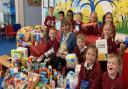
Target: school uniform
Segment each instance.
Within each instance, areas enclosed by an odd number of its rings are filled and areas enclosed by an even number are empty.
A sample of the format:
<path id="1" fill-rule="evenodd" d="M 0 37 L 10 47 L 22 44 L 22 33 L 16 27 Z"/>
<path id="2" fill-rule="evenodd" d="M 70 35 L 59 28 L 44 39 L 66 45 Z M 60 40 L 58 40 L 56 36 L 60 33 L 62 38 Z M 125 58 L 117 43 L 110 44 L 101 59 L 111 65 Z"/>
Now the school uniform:
<path id="1" fill-rule="evenodd" d="M 49 39 L 47 45 L 46 51 L 47 51 L 53 47 L 55 55 L 58 51 L 59 47 L 59 43 L 57 39 L 53 40 Z"/>
<path id="2" fill-rule="evenodd" d="M 107 71 L 105 72 L 104 73 L 101 78 L 101 83 L 100 81 L 101 85 L 101 88 L 99 89 L 125 89 L 123 83 L 122 78 L 123 77 L 119 76 L 119 72 L 116 76 L 115 79 L 110 78 Z"/>
<path id="3" fill-rule="evenodd" d="M 44 60 L 46 58 L 50 58 L 49 64 L 48 62 L 47 65 L 51 65 L 54 66 L 54 63 L 56 59 L 56 54 L 58 51 L 59 47 L 59 43 L 57 39 L 53 40 L 49 39 L 47 43 L 46 50 L 46 52 L 44 54 L 45 58 L 44 56 Z"/>
<path id="4" fill-rule="evenodd" d="M 51 16 L 49 15 L 45 18 L 44 25 L 47 26 L 48 31 L 49 30 L 51 26 L 52 25 L 48 26 L 50 25 L 47 25 L 47 21 L 50 20 L 52 24 L 53 22 L 54 26 L 55 24 L 56 17 L 55 16 Z"/>
<path id="5" fill-rule="evenodd" d="M 76 45 L 74 50 L 73 53 L 75 53 L 77 57 L 78 60 L 78 64 L 82 64 L 85 60 L 84 59 L 84 54 L 86 49 L 86 45 L 83 49 L 78 49 L 80 48 Z"/>
<path id="6" fill-rule="evenodd" d="M 88 67 L 87 66 L 86 60 L 85 63 L 82 64 L 81 67 L 78 80 L 78 84 L 77 89 L 80 89 L 81 82 L 82 80 L 86 80 L 89 81 L 89 89 L 99 89 L 99 83 L 101 75 L 101 71 L 100 66 L 97 61 L 95 64 Z"/>
<path id="7" fill-rule="evenodd" d="M 48 15 L 45 19 L 44 24 L 47 28 L 45 37 L 47 41 L 49 38 L 49 31 L 52 26 L 51 27 L 51 23 L 55 25 L 56 21 L 55 23 L 56 18 L 57 17 L 53 16 Z M 47 21 L 50 20 L 50 25 L 47 25 Z"/>
<path id="8" fill-rule="evenodd" d="M 99 30 L 98 32 L 99 28 L 98 24 L 94 25 L 96 26 L 92 25 L 94 26 L 89 26 L 85 27 L 88 29 L 84 29 L 83 27 L 84 32 L 83 30 L 84 34 L 89 35 L 94 35 L 98 36 Z M 88 23 L 90 23 L 89 21 Z"/>

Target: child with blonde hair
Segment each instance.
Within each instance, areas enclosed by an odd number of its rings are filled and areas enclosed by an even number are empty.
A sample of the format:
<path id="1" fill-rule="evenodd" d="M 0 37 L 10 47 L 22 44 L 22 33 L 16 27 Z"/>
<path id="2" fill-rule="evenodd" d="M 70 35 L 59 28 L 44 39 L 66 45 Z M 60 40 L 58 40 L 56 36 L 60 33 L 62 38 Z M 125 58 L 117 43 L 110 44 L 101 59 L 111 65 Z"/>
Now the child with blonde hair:
<path id="1" fill-rule="evenodd" d="M 100 83 L 101 83 L 101 88 L 99 89 L 125 89 L 123 83 L 122 78 L 123 77 L 119 75 L 119 71 L 121 67 L 121 60 L 119 56 L 115 54 L 109 54 L 107 64 L 107 71 L 104 73 L 103 74 L 101 78 L 102 79 Z"/>
<path id="2" fill-rule="evenodd" d="M 80 64 L 84 62 L 85 61 L 83 57 L 84 57 L 84 53 L 86 49 L 85 42 L 85 36 L 82 34 L 78 34 L 77 37 L 77 42 L 76 40 L 77 45 L 75 47 L 74 52 L 76 55 L 78 59 L 78 64 Z"/>

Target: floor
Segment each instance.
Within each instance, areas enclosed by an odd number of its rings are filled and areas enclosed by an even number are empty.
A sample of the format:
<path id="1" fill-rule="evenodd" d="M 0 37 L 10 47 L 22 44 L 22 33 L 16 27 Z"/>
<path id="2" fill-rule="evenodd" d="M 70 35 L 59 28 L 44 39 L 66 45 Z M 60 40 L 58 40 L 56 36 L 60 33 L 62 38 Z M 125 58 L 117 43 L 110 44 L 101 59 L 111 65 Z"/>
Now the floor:
<path id="1" fill-rule="evenodd" d="M 0 36 L 0 56 L 5 55 L 5 54 L 10 55 L 11 49 L 15 49 L 16 47 L 16 40 L 13 36 L 13 38 L 4 39 L 6 38 L 4 36 Z M 2 89 L 1 86 L 3 79 L 4 78 L 0 78 L 0 89 Z"/>
<path id="2" fill-rule="evenodd" d="M 5 37 L 0 37 L 0 56 L 5 55 L 5 54 L 10 55 L 10 53 L 11 49 L 15 49 L 16 47 L 16 39 L 14 37 L 12 38 L 5 39 Z"/>

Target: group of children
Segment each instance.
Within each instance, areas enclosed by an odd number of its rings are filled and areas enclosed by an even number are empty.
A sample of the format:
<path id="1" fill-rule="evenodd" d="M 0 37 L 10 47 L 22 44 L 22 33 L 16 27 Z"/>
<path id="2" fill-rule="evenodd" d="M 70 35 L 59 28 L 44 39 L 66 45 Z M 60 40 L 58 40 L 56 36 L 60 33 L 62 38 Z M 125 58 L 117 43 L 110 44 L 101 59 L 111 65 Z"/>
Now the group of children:
<path id="1" fill-rule="evenodd" d="M 82 20 L 83 16 L 81 12 L 77 13 L 77 18 L 75 22 L 73 12 L 72 10 L 68 10 L 67 15 L 65 16 L 63 11 L 60 11 L 58 17 L 59 15 L 59 20 L 56 20 L 55 16 L 53 15 L 54 11 L 54 7 L 50 7 L 49 10 L 49 14 L 46 18 L 44 23 L 47 28 L 47 35 L 49 39 L 47 39 L 47 43 L 46 52 L 40 56 L 42 59 L 38 61 L 45 61 L 44 59 L 48 59 L 49 57 L 48 64 L 49 64 L 53 66 L 53 68 L 59 69 L 58 68 L 61 64 L 62 69 L 61 70 L 63 73 L 68 70 L 72 70 L 75 71 L 75 69 L 68 68 L 64 68 L 66 67 L 66 62 L 65 58 L 67 54 L 71 53 L 75 53 L 78 59 L 78 64 L 81 65 L 79 72 L 77 89 L 80 89 L 81 85 L 81 81 L 85 80 L 89 82 L 89 89 L 125 89 L 123 86 L 123 82 L 121 77 L 119 74 L 120 64 L 120 59 L 117 55 L 117 49 L 118 45 L 120 45 L 115 42 L 116 31 L 115 27 L 113 23 L 113 17 L 111 13 L 110 12 L 106 13 L 103 17 L 103 23 L 101 24 L 98 23 L 98 18 L 96 12 L 92 12 L 90 15 L 88 24 L 83 24 Z M 86 35 L 94 35 L 99 36 L 99 39 L 107 39 L 108 53 L 109 55 L 107 65 L 107 72 L 106 72 L 102 74 L 100 66 L 97 60 L 98 60 L 98 51 L 97 47 L 93 45 L 89 45 L 87 46 L 85 45 L 85 41 Z M 58 39 L 56 35 L 59 31 L 60 32 L 60 36 Z"/>

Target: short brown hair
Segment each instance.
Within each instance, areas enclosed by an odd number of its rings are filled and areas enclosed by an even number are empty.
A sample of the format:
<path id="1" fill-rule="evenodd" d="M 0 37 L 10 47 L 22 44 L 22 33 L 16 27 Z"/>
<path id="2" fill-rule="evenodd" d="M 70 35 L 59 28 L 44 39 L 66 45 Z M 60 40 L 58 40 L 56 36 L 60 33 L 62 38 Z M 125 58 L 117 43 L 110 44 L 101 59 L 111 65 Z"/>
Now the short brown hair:
<path id="1" fill-rule="evenodd" d="M 77 41 L 78 39 L 85 40 L 85 36 L 82 34 L 78 34 L 77 37 Z"/>
<path id="2" fill-rule="evenodd" d="M 51 31 L 55 31 L 53 32 L 57 33 L 57 31 L 55 27 L 51 27 L 49 31 L 50 32 Z"/>
<path id="3" fill-rule="evenodd" d="M 51 6 L 47 9 L 53 9 L 55 8 Z"/>

